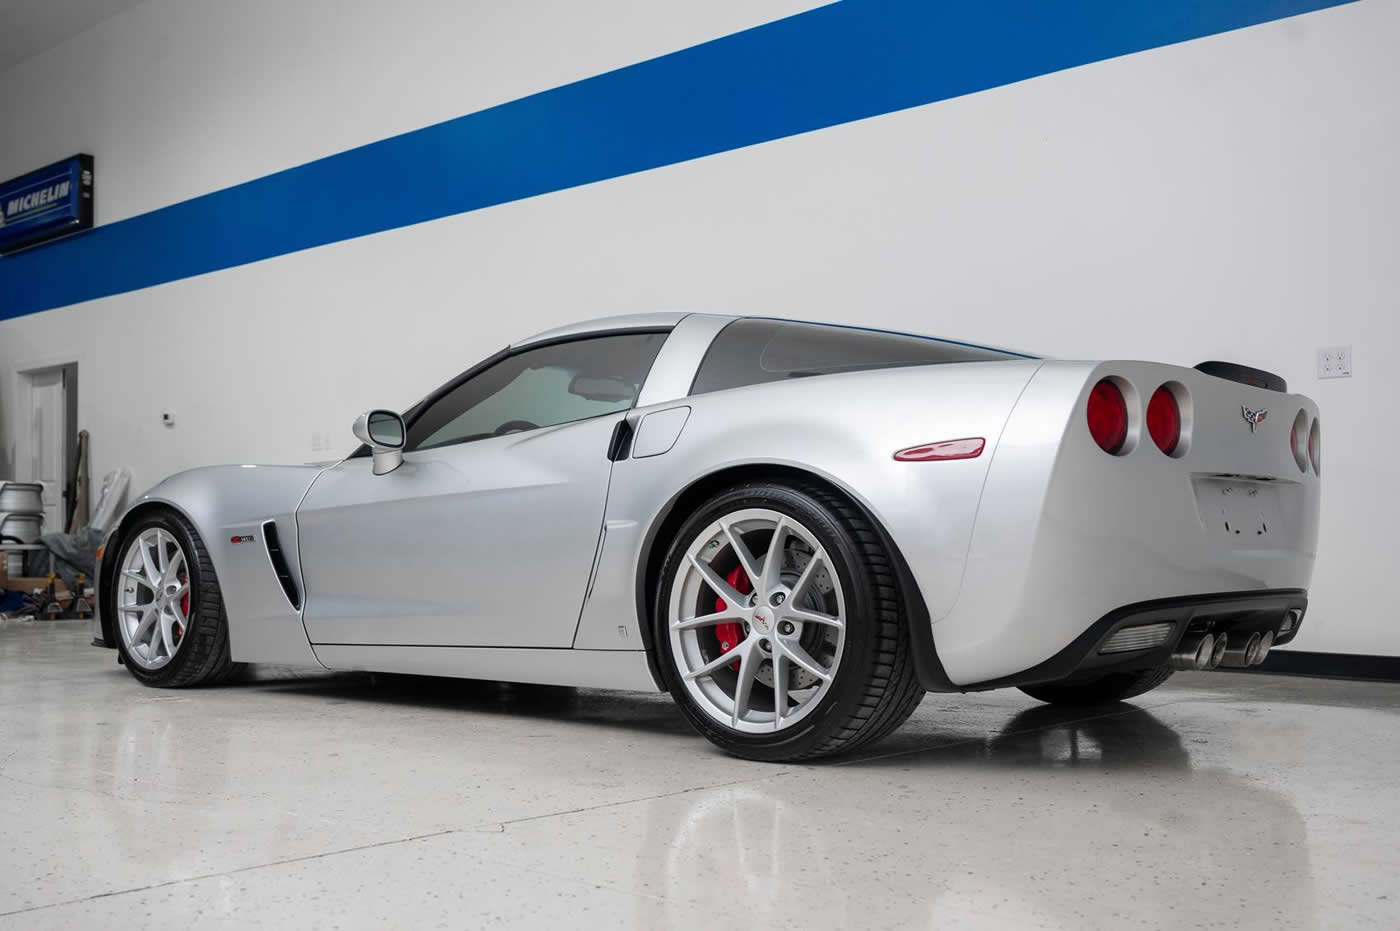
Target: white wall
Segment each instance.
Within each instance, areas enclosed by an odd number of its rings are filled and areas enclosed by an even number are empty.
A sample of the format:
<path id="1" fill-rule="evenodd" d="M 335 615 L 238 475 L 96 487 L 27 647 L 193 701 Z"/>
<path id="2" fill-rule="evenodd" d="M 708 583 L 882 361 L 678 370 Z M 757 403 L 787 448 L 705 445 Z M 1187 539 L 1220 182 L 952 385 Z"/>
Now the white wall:
<path id="1" fill-rule="evenodd" d="M 350 419 L 369 405 L 403 406 L 511 338 L 581 317 L 658 309 L 711 309 L 862 322 L 1002 344 L 1065 357 L 1148 358 L 1184 364 L 1222 357 L 1277 371 L 1321 404 L 1325 438 L 1322 541 L 1303 649 L 1400 654 L 1396 471 L 1396 393 L 1388 373 L 1400 345 L 1394 297 L 1400 290 L 1400 179 L 1392 167 L 1400 136 L 1399 4 L 1363 2 L 1113 60 L 942 103 L 0 323 L 0 396 L 13 399 L 16 369 L 77 359 L 82 371 L 81 421 L 94 435 L 94 473 L 125 463 L 141 488 L 174 470 L 208 462 L 321 460 L 351 447 Z M 31 128 L 0 146 L 0 178 L 83 149 L 98 155 L 100 221 L 106 222 L 817 5 L 788 2 L 427 3 L 148 2 L 0 77 L 0 125 Z M 1317 382 L 1313 352 L 1332 343 L 1355 347 L 1354 378 Z M 17 452 L 12 401 L 0 406 L 0 467 Z M 311 448 L 314 433 L 336 438 L 332 452 Z M 162 407 L 177 411 L 176 429 L 159 425 Z"/>

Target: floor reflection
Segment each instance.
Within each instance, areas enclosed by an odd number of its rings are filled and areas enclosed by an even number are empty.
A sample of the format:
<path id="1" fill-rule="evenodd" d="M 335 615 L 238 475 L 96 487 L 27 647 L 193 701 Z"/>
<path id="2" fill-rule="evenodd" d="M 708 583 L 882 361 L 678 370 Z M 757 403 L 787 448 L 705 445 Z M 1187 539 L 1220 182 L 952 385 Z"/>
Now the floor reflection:
<path id="1" fill-rule="evenodd" d="M 1223 766 L 1198 762 L 1178 730 L 1147 709 L 1125 704 L 1093 710 L 1032 706 L 994 724 L 1000 706 L 971 706 L 941 729 L 916 728 L 914 747 L 900 741 L 891 753 L 812 766 L 773 767 L 770 776 L 745 770 L 734 784 L 640 801 L 638 830 L 611 829 L 617 813 L 599 812 L 595 855 L 618 866 L 628 888 L 650 896 L 634 917 L 641 926 L 657 925 L 657 897 L 671 927 L 695 927 L 698 911 L 722 901 L 724 914 L 742 913 L 750 924 L 816 923 L 849 927 L 939 926 L 956 917 L 982 914 L 1008 925 L 1086 926 L 1085 915 L 1112 916 L 1115 926 L 1159 925 L 1176 912 L 1193 915 L 1256 910 L 1305 927 L 1317 921 L 1305 823 L 1287 797 Z M 333 704 L 354 703 L 542 719 L 594 728 L 620 728 L 685 736 L 687 727 L 662 696 L 401 676 L 351 674 L 306 678 L 263 677 L 239 687 Z M 135 787 L 157 802 L 168 786 L 187 784 L 190 769 L 222 774 L 244 770 L 239 755 L 269 739 L 267 731 L 228 723 L 199 742 L 197 763 L 157 704 L 121 713 L 109 768 L 111 791 L 129 797 Z M 140 846 L 148 815 L 118 806 L 108 827 L 118 848 Z M 236 826 L 243 841 L 276 848 L 292 822 L 270 816 Z M 528 869 L 543 849 L 527 845 L 520 853 Z M 190 865 L 173 862 L 150 864 L 158 875 Z"/>
<path id="2" fill-rule="evenodd" d="M 693 905 L 720 890 L 754 914 L 754 923 L 783 922 L 810 911 L 811 901 L 824 903 L 818 919 L 844 926 L 921 925 L 980 914 L 1014 925 L 1084 927 L 1087 915 L 1114 916 L 1108 927 L 1159 926 L 1176 914 L 1252 915 L 1263 924 L 1314 926 L 1317 920 L 1305 822 L 1286 797 L 1222 768 L 1198 767 L 1177 731 L 1147 710 L 1122 705 L 1098 713 L 1038 706 L 1014 715 L 997 732 L 983 739 L 952 739 L 938 750 L 808 770 L 799 777 L 700 794 L 681 808 L 658 807 L 646 851 L 666 850 L 663 859 L 643 858 L 636 866 L 643 887 L 665 889 L 668 900 L 687 904 L 672 914 L 677 927 L 693 924 Z M 871 899 L 871 888 L 885 890 L 885 898 Z"/>
<path id="3" fill-rule="evenodd" d="M 928 763 L 974 758 L 1003 764 L 1032 766 L 1037 768 L 1086 767 L 1101 769 L 1147 768 L 1157 770 L 1190 769 L 1192 759 L 1177 731 L 1146 710 L 1130 704 L 1122 703 L 1093 709 L 1037 705 L 1015 714 L 995 735 L 983 741 L 960 742 L 929 755 Z M 901 762 L 901 757 L 884 757 L 894 763 Z M 923 760 L 923 755 L 910 755 Z"/>
<path id="4" fill-rule="evenodd" d="M 0 630 L 0 824 L 9 855 L 0 879 L 0 912 L 71 902 L 150 910 L 194 921 L 276 925 L 287 908 L 309 925 L 322 908 L 367 922 L 366 901 L 400 917 L 433 902 L 475 927 L 526 905 L 559 926 L 998 927 L 1380 926 L 1395 897 L 1395 802 L 1385 780 L 1400 752 L 1394 724 L 1400 693 L 1394 686 L 1261 677 L 1183 676 L 1143 703 L 1074 710 L 1034 704 L 1016 692 L 930 696 L 905 728 L 855 757 L 816 764 L 771 766 L 728 758 L 689 730 L 667 696 L 410 677 L 263 669 L 231 687 L 171 692 L 143 688 L 87 643 L 86 628 Z"/>
<path id="5" fill-rule="evenodd" d="M 260 672 L 257 678 L 246 680 L 237 686 L 311 698 L 398 705 L 549 720 L 681 735 L 694 733 L 676 711 L 668 696 L 597 690 L 581 690 L 573 687 L 378 673 L 337 673 L 314 677 L 269 675 Z"/>

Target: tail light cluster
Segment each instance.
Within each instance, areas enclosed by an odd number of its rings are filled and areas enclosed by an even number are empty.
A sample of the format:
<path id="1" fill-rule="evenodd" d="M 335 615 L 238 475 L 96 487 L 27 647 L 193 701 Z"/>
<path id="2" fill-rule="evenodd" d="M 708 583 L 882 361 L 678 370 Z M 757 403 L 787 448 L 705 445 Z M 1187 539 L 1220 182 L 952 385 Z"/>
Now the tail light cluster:
<path id="1" fill-rule="evenodd" d="M 1125 455 L 1133 450 L 1137 441 L 1132 412 L 1139 409 L 1136 390 L 1130 383 L 1114 375 L 1098 381 L 1091 389 L 1086 404 L 1086 419 L 1090 434 L 1097 445 L 1107 453 L 1117 456 Z M 1175 458 L 1184 455 L 1189 444 L 1191 400 L 1186 388 L 1178 382 L 1168 381 L 1158 386 L 1147 401 L 1143 419 L 1146 434 L 1162 453 Z M 1290 431 L 1290 450 L 1300 471 L 1320 474 L 1320 419 L 1299 409 Z M 1259 423 L 1265 419 L 1260 411 Z"/>
<path id="2" fill-rule="evenodd" d="M 1290 432 L 1290 449 L 1300 472 L 1306 472 L 1310 466 L 1313 472 L 1320 475 L 1320 418 L 1311 417 L 1306 410 L 1300 410 L 1297 414 Z"/>
<path id="3" fill-rule="evenodd" d="M 1133 389 L 1120 379 L 1110 377 L 1099 380 L 1091 389 L 1086 406 L 1086 415 L 1089 432 L 1099 447 L 1112 455 L 1123 455 L 1132 450 L 1127 394 Z M 1174 457 L 1184 454 L 1183 429 L 1183 407 L 1188 397 L 1184 387 L 1173 381 L 1158 386 L 1149 399 L 1144 417 L 1147 434 L 1161 452 Z"/>

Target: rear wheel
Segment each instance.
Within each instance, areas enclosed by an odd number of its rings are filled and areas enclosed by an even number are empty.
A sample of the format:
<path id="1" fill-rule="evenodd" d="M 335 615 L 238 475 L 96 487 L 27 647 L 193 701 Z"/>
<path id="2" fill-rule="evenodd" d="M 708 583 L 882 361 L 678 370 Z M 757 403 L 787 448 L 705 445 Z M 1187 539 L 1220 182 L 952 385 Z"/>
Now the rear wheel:
<path id="1" fill-rule="evenodd" d="M 1171 666 L 1166 665 L 1156 668 L 1128 672 L 1112 673 L 1093 679 L 1069 682 L 1050 683 L 1020 688 L 1029 696 L 1048 703 L 1080 706 L 1112 703 L 1141 695 L 1157 687 L 1167 680 L 1174 672 Z"/>
<path id="2" fill-rule="evenodd" d="M 148 512 L 137 519 L 122 538 L 107 604 L 112 607 L 116 644 L 125 665 L 134 677 L 148 686 L 171 687 L 211 684 L 226 680 L 241 668 L 230 657 L 227 619 L 214 567 L 195 528 L 179 514 L 166 510 Z"/>
<path id="3" fill-rule="evenodd" d="M 696 511 L 677 534 L 665 563 L 656 611 L 657 641 L 671 681 L 671 692 L 687 719 L 707 738 L 732 754 L 759 760 L 794 760 L 848 751 L 887 734 L 910 715 L 924 694 L 915 677 L 899 590 L 879 538 L 858 508 L 821 487 L 749 482 L 720 493 Z"/>

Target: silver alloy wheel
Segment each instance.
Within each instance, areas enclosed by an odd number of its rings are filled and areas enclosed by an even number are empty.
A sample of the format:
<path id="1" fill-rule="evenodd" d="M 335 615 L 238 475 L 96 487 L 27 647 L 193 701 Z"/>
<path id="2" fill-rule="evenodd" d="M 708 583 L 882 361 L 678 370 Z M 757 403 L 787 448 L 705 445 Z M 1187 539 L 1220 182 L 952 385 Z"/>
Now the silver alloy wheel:
<path id="1" fill-rule="evenodd" d="M 129 544 L 121 559 L 121 576 L 117 604 L 117 622 L 129 659 L 144 669 L 153 670 L 165 666 L 178 651 L 189 625 L 188 597 L 190 590 L 188 565 L 184 551 L 170 532 L 158 527 L 145 530 Z"/>
<path id="2" fill-rule="evenodd" d="M 689 543 L 672 582 L 667 617 L 672 654 L 680 678 L 692 699 L 716 722 L 745 733 L 771 733 L 792 726 L 812 711 L 831 687 L 845 646 L 846 602 L 834 565 L 814 534 L 794 518 L 769 508 L 751 508 L 728 513 L 705 528 Z"/>

